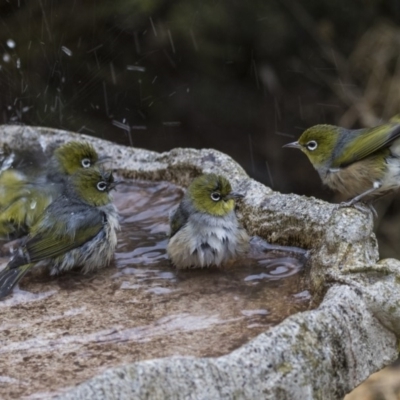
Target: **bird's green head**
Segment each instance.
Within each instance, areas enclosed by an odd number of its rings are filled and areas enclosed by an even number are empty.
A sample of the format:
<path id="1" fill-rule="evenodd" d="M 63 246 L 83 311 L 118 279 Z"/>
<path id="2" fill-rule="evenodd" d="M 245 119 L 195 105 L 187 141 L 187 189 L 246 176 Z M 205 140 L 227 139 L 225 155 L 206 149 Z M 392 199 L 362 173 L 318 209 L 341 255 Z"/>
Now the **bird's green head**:
<path id="1" fill-rule="evenodd" d="M 86 142 L 72 141 L 59 146 L 54 152 L 54 156 L 58 163 L 60 167 L 61 172 L 68 175 L 72 175 L 80 169 L 85 169 L 90 167 L 94 165 L 98 162 L 99 158 L 97 153 L 91 144 Z"/>
<path id="2" fill-rule="evenodd" d="M 235 205 L 235 199 L 243 197 L 243 195 L 233 192 L 229 181 L 225 178 L 219 175 L 213 174 L 205 174 L 196 178 L 189 187 L 187 193 L 193 205 L 196 210 L 202 212 L 215 216 L 225 216 L 233 210 Z"/>
<path id="3" fill-rule="evenodd" d="M 332 125 L 316 125 L 303 132 L 298 141 L 286 144 L 283 147 L 297 148 L 303 151 L 308 157 L 310 161 L 316 169 L 330 162 L 333 152 L 340 138 L 341 134 L 340 128 Z"/>
<path id="4" fill-rule="evenodd" d="M 70 186 L 79 199 L 93 206 L 103 206 L 111 202 L 110 190 L 114 189 L 117 183 L 115 182 L 111 171 L 106 171 L 93 167 L 94 168 L 82 169 L 79 170 L 69 178 L 69 182 Z"/>

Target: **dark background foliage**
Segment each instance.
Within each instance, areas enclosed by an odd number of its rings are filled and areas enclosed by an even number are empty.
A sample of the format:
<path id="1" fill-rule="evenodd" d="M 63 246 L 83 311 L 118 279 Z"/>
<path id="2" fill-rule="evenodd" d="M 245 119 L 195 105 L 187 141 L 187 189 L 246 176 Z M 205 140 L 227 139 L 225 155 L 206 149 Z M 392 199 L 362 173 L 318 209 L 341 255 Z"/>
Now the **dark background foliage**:
<path id="1" fill-rule="evenodd" d="M 304 155 L 290 149 L 282 149 L 282 145 L 297 138 L 304 129 L 316 123 L 328 123 L 351 127 L 373 126 L 400 112 L 400 27 L 400 2 L 395 0 L 304 0 L 175 0 L 36 0 L 0 0 L 0 121 L 62 128 L 109 139 L 122 144 L 162 151 L 177 147 L 212 147 L 231 155 L 255 178 L 282 192 L 294 192 L 336 201 L 331 192 L 322 187 L 318 176 Z M 389 198 L 378 206 L 382 219 L 377 222 L 383 255 L 399 255 L 397 244 L 400 223 L 394 223 L 400 207 L 396 198 Z"/>

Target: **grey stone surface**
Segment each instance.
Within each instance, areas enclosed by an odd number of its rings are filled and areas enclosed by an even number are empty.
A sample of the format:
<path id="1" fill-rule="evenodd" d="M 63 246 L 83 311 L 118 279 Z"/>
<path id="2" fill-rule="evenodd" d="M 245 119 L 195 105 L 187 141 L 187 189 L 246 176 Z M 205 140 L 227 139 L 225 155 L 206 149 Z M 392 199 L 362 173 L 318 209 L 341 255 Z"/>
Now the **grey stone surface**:
<path id="1" fill-rule="evenodd" d="M 248 344 L 226 356 L 214 359 L 208 358 L 199 359 L 178 357 L 141 362 L 110 370 L 60 397 L 64 399 L 129 399 L 133 398 L 148 399 L 262 399 L 342 399 L 344 394 L 349 391 L 374 370 L 391 361 L 396 343 L 395 335 L 388 332 L 369 312 L 361 296 L 349 287 L 335 285 L 328 292 L 318 310 L 302 313 L 288 318 L 280 325 L 259 336 Z"/>
<path id="2" fill-rule="evenodd" d="M 126 177 L 171 181 L 185 186 L 201 172 L 214 172 L 223 174 L 231 180 L 235 189 L 246 192 L 246 196 L 239 206 L 238 214 L 250 234 L 261 236 L 273 244 L 298 246 L 309 250 L 308 274 L 315 306 L 314 310 L 296 314 L 230 354 L 219 358 L 202 358 L 177 357 L 139 362 L 107 371 L 61 396 L 64 399 L 126 399 L 130 398 L 151 399 L 213 399 L 224 398 L 247 399 L 339 399 L 374 372 L 397 358 L 396 342 L 400 332 L 400 262 L 396 260 L 378 260 L 377 242 L 373 232 L 373 219 L 370 211 L 361 212 L 351 208 L 341 208 L 313 198 L 279 194 L 247 177 L 243 169 L 227 156 L 214 150 L 177 149 L 161 154 L 145 150 L 123 147 L 101 140 L 51 129 L 16 126 L 2 126 L 0 130 L 0 143 L 24 146 L 48 146 L 76 138 L 90 140 L 100 153 L 105 152 L 113 157 L 113 167 Z"/>

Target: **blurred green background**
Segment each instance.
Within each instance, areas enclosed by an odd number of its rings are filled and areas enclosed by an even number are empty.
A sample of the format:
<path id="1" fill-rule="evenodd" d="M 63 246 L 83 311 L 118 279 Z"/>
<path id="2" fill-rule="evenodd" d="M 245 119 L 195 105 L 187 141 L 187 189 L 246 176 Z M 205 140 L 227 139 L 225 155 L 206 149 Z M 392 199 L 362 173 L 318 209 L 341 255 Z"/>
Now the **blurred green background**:
<path id="1" fill-rule="evenodd" d="M 305 0 L 301 1 L 285 0 L 175 0 L 61 0 L 0 0 L 0 123 L 18 123 L 66 129 L 105 138 L 122 144 L 162 151 L 176 147 L 215 148 L 231 155 L 256 179 L 282 192 L 293 192 L 338 201 L 331 192 L 322 187 L 318 176 L 303 154 L 289 149 L 282 149 L 282 145 L 297 138 L 304 129 L 316 123 L 328 123 L 357 128 L 376 125 L 400 112 L 400 2 L 396 0 Z M 397 244 L 400 237 L 400 201 L 395 197 L 388 197 L 378 204 L 380 219 L 377 224 L 382 256 L 400 256 Z"/>

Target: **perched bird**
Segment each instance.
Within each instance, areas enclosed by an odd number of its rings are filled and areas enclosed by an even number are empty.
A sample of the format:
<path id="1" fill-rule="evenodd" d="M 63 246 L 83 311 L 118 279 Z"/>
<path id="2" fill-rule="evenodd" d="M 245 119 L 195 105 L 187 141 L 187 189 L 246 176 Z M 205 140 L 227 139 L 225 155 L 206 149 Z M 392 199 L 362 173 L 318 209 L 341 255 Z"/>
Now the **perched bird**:
<path id="1" fill-rule="evenodd" d="M 188 188 L 177 210 L 170 217 L 170 237 L 167 252 L 172 262 L 177 268 L 206 267 L 213 265 L 218 266 L 236 257 L 244 254 L 249 248 L 249 237 L 245 229 L 240 226 L 235 213 L 235 200 L 244 196 L 232 191 L 229 181 L 224 177 L 214 174 L 204 174 L 194 180 Z"/>
<path id="2" fill-rule="evenodd" d="M 67 178 L 80 169 L 88 168 L 107 159 L 104 157 L 100 160 L 93 146 L 85 142 L 72 141 L 62 145 L 55 149 L 53 155 L 46 161 L 41 158 L 38 151 L 31 154 L 27 151 L 10 151 L 8 156 L 4 157 L 0 175 L 0 238 L 9 238 L 18 237 L 27 233 L 29 229 L 46 208 L 62 191 Z"/>
<path id="3" fill-rule="evenodd" d="M 287 144 L 283 147 L 297 148 L 303 151 L 319 174 L 324 184 L 350 199 L 345 205 L 352 205 L 362 199 L 368 202 L 395 189 L 400 186 L 400 123 L 390 122 L 373 128 L 351 130 L 331 125 L 316 125 L 306 130 L 300 137 L 298 141 Z"/>
<path id="4" fill-rule="evenodd" d="M 0 298 L 7 296 L 15 285 L 25 274 L 28 270 L 41 261 L 46 261 L 52 275 L 69 270 L 79 265 L 84 273 L 90 272 L 108 266 L 113 256 L 117 242 L 116 231 L 119 227 L 117 208 L 112 203 L 112 198 L 108 192 L 116 186 L 111 172 L 106 172 L 93 168 L 89 169 L 81 170 L 70 177 L 65 187 L 64 193 L 48 206 L 37 222 L 32 227 L 29 234 L 22 245 L 17 251 L 5 269 L 0 272 Z"/>

